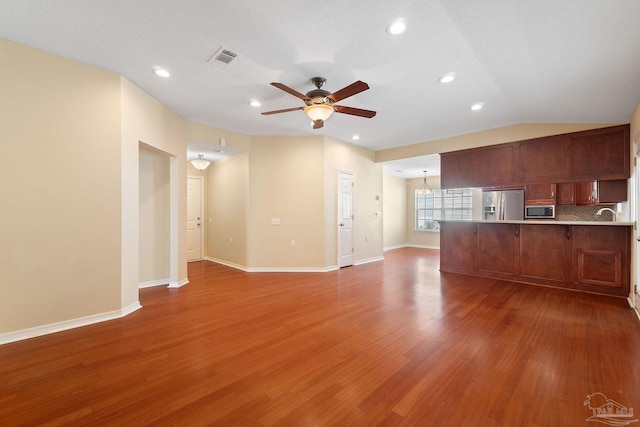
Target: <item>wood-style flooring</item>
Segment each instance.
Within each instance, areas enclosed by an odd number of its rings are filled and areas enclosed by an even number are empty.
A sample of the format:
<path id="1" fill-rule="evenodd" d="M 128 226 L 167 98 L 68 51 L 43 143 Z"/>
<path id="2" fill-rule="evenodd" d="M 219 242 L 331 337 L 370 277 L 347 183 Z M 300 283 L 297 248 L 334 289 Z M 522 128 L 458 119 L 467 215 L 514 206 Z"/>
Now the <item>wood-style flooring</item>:
<path id="1" fill-rule="evenodd" d="M 598 426 L 604 423 L 587 420 L 608 397 L 620 407 L 635 408 L 637 416 L 618 418 L 626 421 L 640 418 L 640 321 L 624 299 L 438 272 L 439 253 L 433 250 L 406 248 L 385 252 L 385 260 L 326 273 L 247 273 L 206 261 L 189 263 L 189 284 L 179 289 L 151 288 L 139 291 L 143 308 L 125 318 L 0 346 L 0 425 L 157 426 L 547 426 Z M 584 403 L 592 393 L 591 408 Z"/>

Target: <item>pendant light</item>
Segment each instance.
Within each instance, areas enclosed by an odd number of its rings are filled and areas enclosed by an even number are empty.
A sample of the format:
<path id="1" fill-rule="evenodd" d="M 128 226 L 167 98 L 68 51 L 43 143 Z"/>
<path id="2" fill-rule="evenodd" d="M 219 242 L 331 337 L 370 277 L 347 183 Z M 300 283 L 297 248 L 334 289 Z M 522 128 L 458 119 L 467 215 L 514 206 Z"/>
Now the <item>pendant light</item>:
<path id="1" fill-rule="evenodd" d="M 428 184 L 427 181 L 427 172 L 428 171 L 424 170 L 424 178 L 423 183 L 419 191 L 420 194 L 425 195 L 431 194 L 433 190 L 432 189 Z"/>
<path id="2" fill-rule="evenodd" d="M 205 159 L 204 159 L 202 154 L 199 154 L 197 159 L 191 160 L 192 165 L 197 169 L 202 171 L 206 169 L 210 164 L 211 162 Z"/>

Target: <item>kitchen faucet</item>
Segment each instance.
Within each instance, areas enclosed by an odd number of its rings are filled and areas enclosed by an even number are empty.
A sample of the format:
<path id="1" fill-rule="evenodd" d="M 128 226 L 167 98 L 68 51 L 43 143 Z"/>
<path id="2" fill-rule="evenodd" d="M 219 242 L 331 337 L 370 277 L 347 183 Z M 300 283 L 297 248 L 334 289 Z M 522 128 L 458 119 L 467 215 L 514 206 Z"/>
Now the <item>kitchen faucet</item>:
<path id="1" fill-rule="evenodd" d="M 602 215 L 602 212 L 606 211 L 610 211 L 612 214 L 612 221 L 616 222 L 616 211 L 613 210 L 613 209 L 606 207 L 604 208 L 602 208 L 597 211 L 596 214 L 598 216 Z"/>

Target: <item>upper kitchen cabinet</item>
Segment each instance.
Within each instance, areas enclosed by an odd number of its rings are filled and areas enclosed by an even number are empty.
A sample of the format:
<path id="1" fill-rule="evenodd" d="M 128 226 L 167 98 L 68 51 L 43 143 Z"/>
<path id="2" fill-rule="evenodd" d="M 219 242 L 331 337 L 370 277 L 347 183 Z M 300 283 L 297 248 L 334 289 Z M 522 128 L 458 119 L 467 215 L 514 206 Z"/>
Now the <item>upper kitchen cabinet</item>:
<path id="1" fill-rule="evenodd" d="M 477 168 L 478 181 L 485 187 L 510 185 L 518 180 L 515 174 L 515 154 L 516 148 L 511 144 L 502 144 L 478 149 Z"/>
<path id="2" fill-rule="evenodd" d="M 540 183 L 559 182 L 563 181 L 564 175 L 568 175 L 568 166 L 569 140 L 566 135 L 555 136 L 523 141 L 519 143 L 519 150 L 521 182 L 528 184 L 533 183 Z"/>
<path id="3" fill-rule="evenodd" d="M 626 179 L 630 177 L 629 125 L 617 126 L 553 136 L 451 152 L 441 154 L 441 188 L 520 186 L 525 184 L 564 183 Z"/>
<path id="4" fill-rule="evenodd" d="M 511 144 L 502 144 L 492 146 L 446 153 L 441 154 L 441 188 L 486 187 L 512 185 L 517 179 L 515 172 L 515 147 Z"/>
<path id="5" fill-rule="evenodd" d="M 477 187 L 477 171 L 477 150 L 471 149 L 441 154 L 440 163 L 441 161 L 441 187 L 444 189 L 470 187 Z"/>
<path id="6" fill-rule="evenodd" d="M 568 134 L 571 148 L 571 172 L 573 181 L 606 180 L 628 179 L 630 175 L 630 150 L 629 125 L 621 125 L 612 127 Z"/>
<path id="7" fill-rule="evenodd" d="M 557 184 L 528 184 L 524 186 L 525 204 L 528 205 L 555 205 L 557 198 Z"/>

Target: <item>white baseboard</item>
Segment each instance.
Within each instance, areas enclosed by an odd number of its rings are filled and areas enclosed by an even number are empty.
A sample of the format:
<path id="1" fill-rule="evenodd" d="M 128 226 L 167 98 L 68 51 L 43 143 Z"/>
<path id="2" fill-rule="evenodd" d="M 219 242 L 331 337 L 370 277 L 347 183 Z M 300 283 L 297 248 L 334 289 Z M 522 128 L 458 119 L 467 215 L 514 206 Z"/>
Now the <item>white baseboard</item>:
<path id="1" fill-rule="evenodd" d="M 409 244 L 405 246 L 408 247 L 417 248 L 428 249 L 432 249 L 439 250 L 440 248 L 439 246 L 425 245 L 419 245 Z"/>
<path id="2" fill-rule="evenodd" d="M 336 270 L 339 268 L 337 265 L 324 267 L 248 267 L 232 263 L 222 260 L 209 257 L 205 257 L 206 260 L 244 271 L 245 272 L 310 272 L 314 273 L 321 272 L 327 272 Z"/>
<path id="3" fill-rule="evenodd" d="M 119 310 L 64 321 L 51 324 L 34 327 L 8 333 L 0 334 L 0 345 L 23 340 L 53 333 L 85 326 L 123 317 L 141 308 L 140 302 L 136 302 Z"/>
<path id="4" fill-rule="evenodd" d="M 170 288 L 179 288 L 189 283 L 189 282 L 188 278 L 186 278 L 182 280 L 177 282 L 170 282 L 168 286 Z"/>
<path id="5" fill-rule="evenodd" d="M 358 260 L 355 263 L 356 267 L 358 265 L 361 265 L 373 262 L 383 261 L 384 259 L 383 255 L 378 257 L 373 257 L 368 259 Z"/>
<path id="6" fill-rule="evenodd" d="M 394 249 L 398 249 L 403 248 L 408 246 L 405 244 L 401 244 L 403 245 L 388 246 L 383 248 L 383 251 L 394 250 Z"/>
<path id="7" fill-rule="evenodd" d="M 167 279 L 163 279 L 151 281 L 143 282 L 139 283 L 138 287 L 139 289 L 152 287 L 159 286 L 166 286 L 170 283 L 170 279 L 168 277 Z"/>

